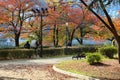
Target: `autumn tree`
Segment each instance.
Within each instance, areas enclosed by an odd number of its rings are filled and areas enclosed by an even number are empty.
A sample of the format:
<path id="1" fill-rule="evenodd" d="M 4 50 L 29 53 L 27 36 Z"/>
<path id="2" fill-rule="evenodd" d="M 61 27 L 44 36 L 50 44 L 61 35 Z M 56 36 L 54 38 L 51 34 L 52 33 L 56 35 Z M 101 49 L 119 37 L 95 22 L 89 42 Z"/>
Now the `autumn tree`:
<path id="1" fill-rule="evenodd" d="M 107 9 L 108 5 L 111 6 L 111 4 L 115 3 L 113 4 L 118 5 L 119 5 L 118 2 L 119 4 L 119 0 L 93 0 L 89 1 L 89 5 L 88 2 L 87 4 L 88 0 L 79 0 L 82 2 L 80 3 L 84 3 L 82 4 L 86 6 L 87 9 L 88 7 L 88 11 L 89 10 L 102 22 L 105 26 L 113 35 L 117 42 L 118 46 L 118 60 L 120 64 L 120 35 L 117 29 L 116 30 L 116 26 L 113 22 L 113 19 L 112 18 L 109 14 L 108 10 Z M 100 12 L 96 12 L 97 10 L 98 8 L 103 14 L 106 18 L 107 20 L 107 22 L 103 19 L 102 18 L 99 13 Z M 115 7 L 114 5 L 113 7 Z"/>
<path id="2" fill-rule="evenodd" d="M 69 24 L 68 27 L 66 27 L 68 35 L 68 42 L 66 42 L 70 45 L 68 46 L 72 46 L 72 41 L 74 37 L 75 39 L 75 34 L 76 30 L 79 30 L 80 34 L 79 38 L 76 39 L 80 42 L 81 45 L 83 42 L 83 37 L 87 34 L 91 33 L 92 32 L 92 28 L 89 27 L 94 24 L 96 19 L 96 18 L 95 16 L 90 13 L 92 12 L 90 12 L 86 9 L 85 8 L 83 5 L 80 5 L 73 2 L 65 2 L 63 6 L 65 8 L 61 18 L 62 18 L 64 23 L 68 22 L 67 23 Z M 73 7 L 76 6 L 78 7 Z M 80 41 L 79 39 L 80 37 Z"/>
<path id="3" fill-rule="evenodd" d="M 19 38 L 23 27 L 24 23 L 27 18 L 27 13 L 30 9 L 31 5 L 32 7 L 32 2 L 29 0 L 7 0 L 3 1 L 0 1 L 0 6 L 2 13 L 0 15 L 1 17 L 2 15 L 7 17 L 4 18 L 7 18 L 3 21 L 7 24 L 9 25 L 7 26 L 11 26 L 13 27 L 9 30 L 14 32 L 15 46 L 18 47 L 19 45 Z"/>
<path id="4" fill-rule="evenodd" d="M 40 20 L 39 16 L 33 16 L 35 17 L 30 17 L 28 21 L 26 22 L 26 26 L 28 26 L 29 31 L 30 29 L 30 34 L 29 39 L 32 40 L 41 41 L 39 40 L 40 38 L 40 33 L 39 35 L 40 29 L 39 30 L 40 26 Z M 42 24 L 43 30 L 43 45 L 46 45 L 47 43 L 45 37 L 47 37 L 48 36 L 46 32 L 50 29 L 47 29 L 46 17 L 43 18 L 43 24 L 42 22 L 43 26 Z M 46 42 L 46 43 L 45 44 L 45 42 Z"/>
<path id="5" fill-rule="evenodd" d="M 99 19 L 92 27 L 95 31 L 95 34 L 93 35 L 89 35 L 95 37 L 93 39 L 96 41 L 100 40 L 99 41 L 101 40 L 104 41 L 105 40 L 110 41 L 112 46 L 116 45 L 114 43 L 115 40 L 113 35 L 112 34 L 105 26 Z M 107 22 L 106 18 L 103 16 L 101 16 L 103 20 Z M 115 21 L 114 19 L 113 22 Z"/>
<path id="6" fill-rule="evenodd" d="M 60 17 L 62 13 L 64 10 L 62 7 L 61 2 L 60 2 L 57 0 L 46 0 L 48 1 L 49 11 L 49 15 L 47 19 L 48 23 L 49 26 L 50 24 L 51 28 L 50 30 L 54 31 L 53 32 L 53 36 L 52 34 L 53 38 L 53 44 L 56 48 L 59 44 L 59 35 L 58 37 L 59 31 L 59 29 L 58 25 L 59 27 L 62 23 L 60 19 Z"/>
<path id="7" fill-rule="evenodd" d="M 82 32 L 81 32 L 83 28 L 86 29 L 85 27 L 85 26 L 89 26 L 94 22 L 93 18 L 94 20 L 95 18 L 89 11 L 85 9 L 83 5 L 75 4 L 74 2 L 70 1 L 67 2 L 63 1 L 57 2 L 53 1 L 52 3 L 53 4 L 48 7 L 50 7 L 49 11 L 48 22 L 49 25 L 53 25 L 55 27 L 51 27 L 53 30 L 53 41 L 55 46 L 56 42 L 58 44 L 58 30 L 60 30 L 60 31 L 59 32 L 62 34 L 62 32 L 60 32 L 61 31 L 60 29 L 61 27 L 63 31 L 64 30 L 65 33 L 64 34 L 62 38 L 68 37 L 66 38 L 68 38 L 66 43 L 67 43 L 69 42 L 69 46 L 71 46 L 73 38 L 74 38 L 74 35 L 77 29 L 78 31 L 78 28 L 81 35 L 82 33 L 81 37 L 80 35 L 81 39 L 80 41 L 82 42 L 83 35 L 84 37 L 85 35 L 86 34 L 90 32 L 90 29 L 87 29 L 87 31 L 83 31 L 86 33 L 84 35 L 82 34 L 84 32 Z M 81 29 L 81 25 L 85 22 L 85 24 L 82 28 Z M 88 22 L 89 24 L 90 25 L 86 25 Z M 77 6 L 79 7 L 74 7 Z M 68 25 L 65 24 L 67 23 Z M 77 39 L 79 40 L 78 37 Z M 87 27 L 89 28 L 91 27 Z M 66 37 L 65 35 L 66 33 Z"/>
<path id="8" fill-rule="evenodd" d="M 94 32 L 94 31 L 90 26 L 94 24 L 97 20 L 95 16 L 91 14 L 91 12 L 86 9 L 83 5 L 78 5 L 77 3 L 78 8 L 73 8 L 73 9 L 69 11 L 69 15 L 68 18 L 70 21 L 69 22 L 73 24 L 75 24 L 73 28 L 73 32 L 72 30 L 71 33 L 72 31 L 70 39 L 71 43 L 72 43 L 73 36 L 76 30 L 80 30 L 79 31 L 80 36 L 76 38 L 80 44 L 83 44 L 83 38 L 84 38 L 86 34 L 93 34 Z"/>

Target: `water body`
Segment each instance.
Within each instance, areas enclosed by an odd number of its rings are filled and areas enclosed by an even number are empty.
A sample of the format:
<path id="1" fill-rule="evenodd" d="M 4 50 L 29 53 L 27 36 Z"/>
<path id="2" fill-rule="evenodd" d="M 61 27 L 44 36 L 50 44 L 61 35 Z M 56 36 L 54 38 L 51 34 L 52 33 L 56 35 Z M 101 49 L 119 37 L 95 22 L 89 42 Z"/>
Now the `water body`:
<path id="1" fill-rule="evenodd" d="M 4 39 L 0 39 L 0 48 L 10 48 L 15 47 L 15 40 L 12 38 L 6 38 Z M 27 41 L 25 40 L 27 39 L 21 39 L 19 40 L 20 44 Z"/>
<path id="2" fill-rule="evenodd" d="M 111 41 L 107 40 L 101 40 L 97 41 L 90 39 L 83 39 L 83 45 L 110 45 L 111 43 Z M 72 44 L 73 45 L 77 46 L 80 45 L 79 42 L 75 39 L 73 39 Z"/>
<path id="3" fill-rule="evenodd" d="M 97 41 L 90 39 L 83 39 L 83 45 L 107 45 L 111 44 L 111 41 L 105 40 Z M 1 39 L 0 42 L 0 48 L 8 48 L 15 47 L 15 43 L 14 39 L 10 38 L 5 38 L 7 39 Z M 80 45 L 78 41 L 75 39 L 73 39 L 72 44 L 74 46 L 79 46 Z M 20 41 L 20 44 L 27 41 L 27 40 L 22 38 L 18 41 Z M 32 40 L 31 42 L 31 46 L 34 46 L 35 40 Z"/>

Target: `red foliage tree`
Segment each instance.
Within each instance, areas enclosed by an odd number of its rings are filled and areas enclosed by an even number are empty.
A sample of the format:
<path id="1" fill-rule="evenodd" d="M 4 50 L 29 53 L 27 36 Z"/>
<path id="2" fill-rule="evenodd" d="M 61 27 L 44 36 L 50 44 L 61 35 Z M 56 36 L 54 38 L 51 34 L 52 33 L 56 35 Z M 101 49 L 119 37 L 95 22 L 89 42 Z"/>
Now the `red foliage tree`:
<path id="1" fill-rule="evenodd" d="M 29 11 L 32 4 L 33 3 L 29 0 L 7 0 L 3 1 L 0 1 L 0 9 L 2 12 L 1 14 L 0 12 L 0 16 L 4 16 L 3 17 L 2 21 L 6 23 L 7 24 L 9 25 L 7 26 L 13 26 L 11 27 L 13 28 L 9 29 L 13 31 L 15 36 L 14 35 L 15 42 L 15 46 L 17 46 L 18 48 L 19 44 L 19 39 L 23 25 L 27 17 L 26 13 Z"/>
<path id="2" fill-rule="evenodd" d="M 66 31 L 65 30 L 65 28 L 66 28 L 68 39 L 67 43 L 69 41 L 71 46 L 72 42 L 72 40 L 74 37 L 75 31 L 78 29 L 80 29 L 80 26 L 85 22 L 84 28 L 85 26 L 89 26 L 87 24 L 88 22 L 90 26 L 92 22 L 93 24 L 95 21 L 95 16 L 93 16 L 88 10 L 87 11 L 83 5 L 77 5 L 80 7 L 74 8 L 76 7 L 72 7 L 72 4 L 74 3 L 68 2 L 57 2 L 56 5 L 52 6 L 50 6 L 49 13 L 49 15 L 47 19 L 49 25 L 53 25 L 55 27 L 52 27 L 54 30 L 53 29 L 54 33 L 57 33 L 59 29 L 63 26 L 62 30 Z M 55 37 L 55 35 L 53 35 L 53 40 Z M 68 23 L 68 25 L 64 25 L 67 23 Z M 60 26 L 61 26 L 61 27 L 57 27 Z M 54 41 L 55 43 L 55 40 Z"/>

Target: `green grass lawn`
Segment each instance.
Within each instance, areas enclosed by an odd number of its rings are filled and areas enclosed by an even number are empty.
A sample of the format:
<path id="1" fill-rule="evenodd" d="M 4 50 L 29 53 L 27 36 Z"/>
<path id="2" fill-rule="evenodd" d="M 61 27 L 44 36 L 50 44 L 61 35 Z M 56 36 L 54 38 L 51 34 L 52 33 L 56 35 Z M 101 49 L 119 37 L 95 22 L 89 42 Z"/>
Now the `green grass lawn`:
<path id="1" fill-rule="evenodd" d="M 83 62 L 87 64 L 88 64 L 86 60 L 70 60 L 68 61 L 64 61 L 59 64 L 55 65 L 56 67 L 66 71 L 72 72 L 77 74 L 81 74 L 88 75 L 88 73 L 84 72 L 81 70 L 80 70 L 79 66 L 82 64 L 79 64 Z M 67 66 L 67 67 L 66 68 L 66 66 Z M 83 65 L 83 67 L 84 67 L 84 66 Z"/>
<path id="2" fill-rule="evenodd" d="M 72 72 L 73 73 L 85 75 L 98 78 L 103 79 L 113 79 L 117 80 L 115 79 L 120 79 L 120 75 L 119 77 L 120 73 L 120 67 L 118 61 L 119 60 L 113 59 L 103 59 L 101 63 L 95 65 L 91 65 L 88 63 L 87 63 L 86 59 L 81 59 L 83 60 L 74 60 L 64 61 L 60 63 L 55 65 L 56 67 L 66 71 Z"/>

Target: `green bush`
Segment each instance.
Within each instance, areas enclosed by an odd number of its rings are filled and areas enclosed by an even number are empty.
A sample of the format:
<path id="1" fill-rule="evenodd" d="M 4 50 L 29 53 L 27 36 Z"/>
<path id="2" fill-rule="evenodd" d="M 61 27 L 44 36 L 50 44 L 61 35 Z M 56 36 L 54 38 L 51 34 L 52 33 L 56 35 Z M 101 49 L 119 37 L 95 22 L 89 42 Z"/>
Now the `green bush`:
<path id="1" fill-rule="evenodd" d="M 64 50 L 65 55 L 71 55 L 69 54 L 74 55 L 84 53 L 92 52 L 96 52 L 98 50 L 97 47 L 88 46 L 85 46 L 81 47 L 73 47 L 65 49 Z"/>
<path id="2" fill-rule="evenodd" d="M 8 55 L 8 51 L 7 53 L 6 50 L 1 50 L 0 53 L 0 59 L 7 59 Z"/>
<path id="3" fill-rule="evenodd" d="M 98 49 L 99 53 L 100 53 L 106 57 L 110 58 L 114 58 L 114 55 L 117 54 L 117 48 L 112 46 L 107 46 L 109 47 L 102 47 Z"/>
<path id="4" fill-rule="evenodd" d="M 46 57 L 56 56 L 60 56 L 64 55 L 64 49 L 62 48 L 45 48 L 43 51 L 43 56 Z"/>
<path id="5" fill-rule="evenodd" d="M 31 58 L 34 53 L 35 53 L 33 49 L 14 49 L 16 50 L 13 49 L 9 51 L 9 58 L 11 55 L 11 58 L 18 58 L 16 59 L 23 58 Z"/>
<path id="6" fill-rule="evenodd" d="M 72 47 L 65 49 L 67 48 L 63 48 L 57 47 L 59 48 L 43 48 L 43 57 L 51 57 L 58 56 L 71 55 L 84 54 L 84 55 L 88 52 L 94 52 L 98 49 L 95 47 Z M 41 49 L 37 49 L 36 53 L 35 50 L 31 48 L 31 49 L 17 48 L 13 48 L 11 49 L 0 49 L 0 59 L 15 59 L 26 58 L 30 58 L 37 54 L 39 54 L 40 50 Z"/>
<path id="7" fill-rule="evenodd" d="M 32 49 L 2 49 L 4 50 L 0 50 L 0 59 L 14 59 L 27 58 L 31 58 L 31 56 L 36 52 Z"/>
<path id="8" fill-rule="evenodd" d="M 90 64 L 95 64 L 101 62 L 102 56 L 101 54 L 97 53 L 88 53 L 87 56 L 87 62 Z"/>

